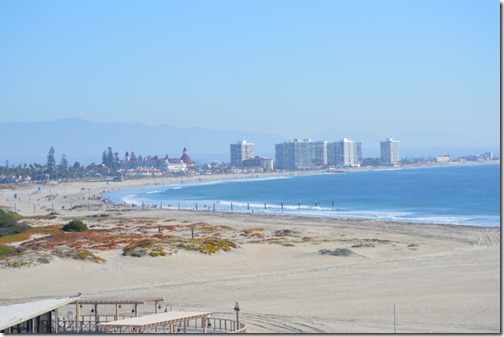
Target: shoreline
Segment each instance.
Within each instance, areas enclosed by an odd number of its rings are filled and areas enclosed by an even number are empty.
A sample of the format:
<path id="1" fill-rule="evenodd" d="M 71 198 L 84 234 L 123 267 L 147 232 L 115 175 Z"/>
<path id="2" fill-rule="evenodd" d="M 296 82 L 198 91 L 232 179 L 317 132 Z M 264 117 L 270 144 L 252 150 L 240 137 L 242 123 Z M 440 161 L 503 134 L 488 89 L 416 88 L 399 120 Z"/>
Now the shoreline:
<path id="1" fill-rule="evenodd" d="M 493 161 L 491 162 L 463 162 L 426 165 L 412 165 L 397 167 L 366 167 L 341 169 L 337 172 L 317 171 L 290 171 L 278 172 L 198 175 L 170 176 L 127 178 L 120 182 L 113 182 L 111 178 L 87 179 L 69 181 L 38 183 L 34 182 L 0 185 L 0 207 L 19 213 L 24 216 L 41 216 L 54 212 L 63 217 L 70 217 L 74 214 L 83 215 L 100 211 L 106 212 L 113 207 L 129 207 L 122 203 L 112 203 L 104 197 L 109 193 L 121 190 L 180 184 L 201 184 L 213 182 L 270 179 L 307 175 L 337 174 L 341 172 L 355 173 L 353 172 L 413 169 L 467 165 L 500 165 L 500 162 Z M 315 214 L 311 215 L 279 214 L 264 213 L 259 210 L 256 214 L 269 214 L 277 216 L 283 216 L 323 218 L 359 220 L 392 221 L 402 223 L 427 224 L 484 227 L 494 227 L 498 226 L 439 223 L 424 221 L 415 221 L 388 219 L 379 219 L 368 217 L 322 216 Z M 217 210 L 215 212 L 248 214 L 250 212 L 238 211 Z M 176 210 L 176 206 L 162 208 L 164 210 L 171 211 Z M 147 207 L 141 210 L 151 210 Z"/>
<path id="2" fill-rule="evenodd" d="M 167 210 L 179 210 L 208 211 L 230 213 L 238 213 L 267 214 L 281 216 L 324 218 L 387 221 L 406 223 L 474 226 L 483 227 L 498 227 L 500 222 L 500 215 L 460 214 L 437 214 L 417 210 L 383 209 L 354 209 L 350 206 L 342 208 L 334 208 L 335 203 L 327 200 L 323 203 L 315 201 L 315 205 L 305 202 L 295 202 L 291 200 L 284 203 L 264 196 L 259 198 L 245 199 L 202 199 L 194 200 L 190 198 L 178 197 L 163 197 L 157 194 L 164 191 L 156 187 L 158 186 L 168 189 L 179 189 L 168 185 L 147 185 L 139 187 L 129 188 L 108 193 L 106 197 L 111 202 L 117 205 L 146 208 L 161 208 Z M 291 174 L 284 175 L 280 174 L 249 177 L 229 177 L 213 180 L 212 183 L 255 181 L 260 181 L 289 178 L 295 176 Z M 378 169 L 372 171 L 403 170 L 411 170 L 437 167 L 435 168 L 447 167 L 445 164 L 444 165 L 430 166 Z M 295 175 L 311 175 L 322 176 L 343 173 L 343 171 L 336 172 L 313 172 Z M 191 181 L 179 185 L 200 186 L 211 184 L 207 181 Z M 366 172 L 371 170 L 357 170 L 349 169 L 345 172 L 351 173 Z"/>

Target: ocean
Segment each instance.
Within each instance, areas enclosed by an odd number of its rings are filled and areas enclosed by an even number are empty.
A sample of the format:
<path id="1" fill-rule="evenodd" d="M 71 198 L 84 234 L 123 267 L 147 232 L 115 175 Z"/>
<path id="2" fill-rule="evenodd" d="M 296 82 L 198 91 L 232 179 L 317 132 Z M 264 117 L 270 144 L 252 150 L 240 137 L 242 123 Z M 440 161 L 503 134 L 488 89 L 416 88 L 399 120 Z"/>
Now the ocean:
<path id="1" fill-rule="evenodd" d="M 112 191 L 106 197 L 114 203 L 150 207 L 160 207 L 168 209 L 193 209 L 226 212 L 240 212 L 300 216 L 365 219 L 427 223 L 484 226 L 500 226 L 500 164 L 495 164 L 477 165 L 459 165 L 342 172 L 243 180 L 230 180 L 185 184 L 176 184 Z"/>

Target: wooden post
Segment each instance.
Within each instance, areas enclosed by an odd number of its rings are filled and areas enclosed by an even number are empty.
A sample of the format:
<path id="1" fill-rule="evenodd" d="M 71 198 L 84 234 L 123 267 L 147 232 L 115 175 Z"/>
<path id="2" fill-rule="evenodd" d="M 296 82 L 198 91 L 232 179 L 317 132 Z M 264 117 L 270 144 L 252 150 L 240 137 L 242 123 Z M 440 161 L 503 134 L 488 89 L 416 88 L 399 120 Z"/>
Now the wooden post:
<path id="1" fill-rule="evenodd" d="M 233 210 L 233 203 L 231 201 L 231 210 Z"/>
<path id="2" fill-rule="evenodd" d="M 55 329 L 54 333 L 58 333 L 58 327 L 59 323 L 58 314 L 58 310 L 56 307 L 55 312 Z"/>
<path id="3" fill-rule="evenodd" d="M 118 316 L 118 305 L 116 302 L 115 307 L 115 315 L 114 319 L 117 321 L 119 319 Z"/>
<path id="4" fill-rule="evenodd" d="M 95 328 L 97 332 L 98 330 L 99 319 L 97 307 L 99 305 L 95 304 L 94 307 L 95 305 Z"/>
<path id="5" fill-rule="evenodd" d="M 78 333 L 80 330 L 80 308 L 79 303 L 78 305 L 76 301 L 76 332 Z"/>

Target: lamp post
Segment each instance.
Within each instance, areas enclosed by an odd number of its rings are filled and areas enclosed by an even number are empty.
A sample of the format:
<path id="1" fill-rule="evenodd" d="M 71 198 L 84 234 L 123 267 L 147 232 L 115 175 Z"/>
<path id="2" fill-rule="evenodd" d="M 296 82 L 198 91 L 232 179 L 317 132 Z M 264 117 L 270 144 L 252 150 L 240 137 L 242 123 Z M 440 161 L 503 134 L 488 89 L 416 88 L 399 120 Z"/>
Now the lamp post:
<path id="1" fill-rule="evenodd" d="M 235 306 L 234 309 L 236 312 L 236 323 L 237 327 L 236 330 L 239 330 L 240 326 L 239 328 L 239 313 L 240 309 L 239 304 L 238 302 L 235 302 Z"/>

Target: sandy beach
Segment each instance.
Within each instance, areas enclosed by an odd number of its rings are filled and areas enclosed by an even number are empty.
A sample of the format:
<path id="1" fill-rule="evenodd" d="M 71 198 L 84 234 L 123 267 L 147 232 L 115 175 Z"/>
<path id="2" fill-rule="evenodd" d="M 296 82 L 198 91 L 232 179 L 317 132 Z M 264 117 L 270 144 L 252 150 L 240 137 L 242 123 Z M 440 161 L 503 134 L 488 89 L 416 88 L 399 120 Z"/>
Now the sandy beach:
<path id="1" fill-rule="evenodd" d="M 52 254 L 49 262 L 24 267 L 1 267 L 0 305 L 71 295 L 81 292 L 86 296 L 162 296 L 173 309 L 213 311 L 220 316 L 233 315 L 234 302 L 240 302 L 241 318 L 248 326 L 248 333 L 381 333 L 407 333 L 500 333 L 500 228 L 385 222 L 361 220 L 275 216 L 266 215 L 116 206 L 102 202 L 103 194 L 114 189 L 195 181 L 252 178 L 258 175 L 228 175 L 169 178 L 149 178 L 116 182 L 102 180 L 41 185 L 31 184 L 4 186 L 0 189 L 0 206 L 28 217 L 22 221 L 35 227 L 55 225 L 62 226 L 74 218 L 84 221 L 92 231 L 149 237 L 158 240 L 214 237 L 232 241 L 237 247 L 210 255 L 192 250 L 179 249 L 162 256 L 126 256 L 122 254 L 127 243 L 106 248 L 96 246 L 88 249 L 107 262 L 97 263 Z M 49 246 L 41 235 L 21 242 L 11 243 L 12 248 L 21 246 L 40 254 Z M 347 248 L 348 256 L 324 254 L 320 251 L 334 252 Z"/>

